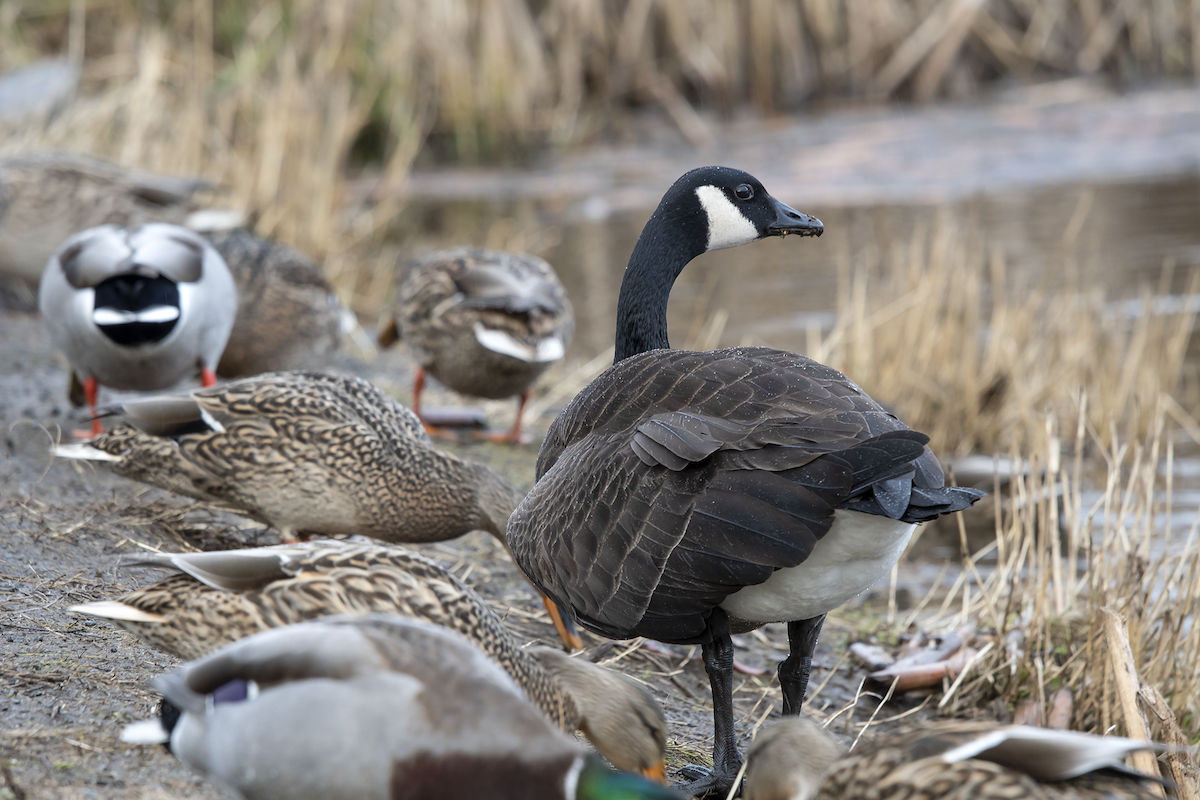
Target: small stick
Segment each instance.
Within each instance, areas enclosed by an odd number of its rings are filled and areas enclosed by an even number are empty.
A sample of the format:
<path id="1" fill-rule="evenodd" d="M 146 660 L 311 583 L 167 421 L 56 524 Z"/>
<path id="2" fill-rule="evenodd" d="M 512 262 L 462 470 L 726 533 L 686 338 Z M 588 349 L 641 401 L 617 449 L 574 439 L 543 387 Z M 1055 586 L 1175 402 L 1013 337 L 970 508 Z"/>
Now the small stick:
<path id="1" fill-rule="evenodd" d="M 1118 697 L 1124 719 L 1127 736 L 1131 739 L 1150 742 L 1137 702 L 1138 679 L 1125 623 L 1113 608 L 1105 606 L 1101 610 Z M 1160 779 L 1154 754 L 1148 751 L 1138 751 L 1131 755 L 1135 768 L 1152 778 Z M 1153 782 L 1148 789 L 1161 796 L 1165 796 L 1161 785 Z"/>

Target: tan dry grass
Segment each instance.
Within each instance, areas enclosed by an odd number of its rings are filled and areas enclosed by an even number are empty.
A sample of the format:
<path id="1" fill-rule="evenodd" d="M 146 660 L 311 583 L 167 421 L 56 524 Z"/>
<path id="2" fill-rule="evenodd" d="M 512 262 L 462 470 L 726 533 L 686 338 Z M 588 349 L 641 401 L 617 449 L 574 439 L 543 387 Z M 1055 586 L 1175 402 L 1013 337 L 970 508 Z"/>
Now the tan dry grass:
<path id="1" fill-rule="evenodd" d="M 1189 76 L 1200 73 L 1200 4 L 1179 0 L 1137 4 L 1121 0 L 1061 0 L 1054 2 L 955 0 L 578 0 L 540 3 L 529 0 L 204 0 L 151 4 L 128 0 L 8 0 L 0 6 L 0 71 L 46 55 L 67 55 L 83 66 L 82 96 L 58 117 L 0 133 L 0 153 L 53 146 L 92 152 L 134 167 L 207 176 L 228 188 L 227 202 L 255 215 L 259 234 L 276 237 L 323 260 L 346 299 L 375 292 L 379 242 L 400 209 L 387 199 L 353 214 L 344 210 L 340 184 L 354 147 L 383 171 L 383 199 L 423 149 L 457 161 L 517 155 L 542 146 L 573 144 L 621 128 L 622 111 L 634 105 L 661 106 L 692 141 L 705 142 L 708 128 L 696 109 L 722 115 L 749 104 L 762 113 L 803 108 L 812 98 L 964 96 L 995 76 L 1052 77 L 1101 71 L 1118 77 Z"/>
<path id="2" fill-rule="evenodd" d="M 1139 436 L 1150 427 L 1162 396 L 1182 388 L 1188 344 L 1195 322 L 1194 312 L 1155 313 L 1147 295 L 1141 309 L 1133 314 L 1106 302 L 1102 288 L 1091 287 L 1014 285 L 1002 251 L 982 241 L 972 227 L 942 215 L 932 226 L 916 230 L 907 246 L 899 245 L 877 269 L 843 267 L 845 290 L 834 330 L 810 333 L 807 355 L 855 377 L 871 396 L 888 401 L 907 424 L 932 436 L 931 446 L 939 453 L 1004 452 L 1012 448 L 1023 453 L 1041 440 L 1047 412 L 1072 431 L 1081 417 L 1107 440 L 1111 420 L 1118 420 L 1121 431 Z"/>
<path id="3" fill-rule="evenodd" d="M 998 541 L 965 560 L 965 570 L 933 614 L 914 612 L 899 622 L 902 630 L 920 619 L 922 627 L 954 628 L 970 620 L 989 632 L 991 646 L 982 653 L 975 670 L 952 685 L 940 704 L 949 713 L 960 713 L 999 697 L 1012 707 L 1025 700 L 1048 712 L 1056 691 L 1067 687 L 1075 696 L 1070 728 L 1098 732 L 1136 732 L 1146 723 L 1153 739 L 1171 741 L 1163 712 L 1168 706 L 1188 743 L 1200 738 L 1200 583 L 1200 512 L 1185 534 L 1176 527 L 1172 472 L 1176 446 L 1166 427 L 1174 402 L 1164 396 L 1153 408 L 1150 430 L 1140 438 L 1126 439 L 1113 430 L 1103 439 L 1085 424 L 1061 436 L 1053 416 L 1045 415 L 1042 440 L 1028 450 L 1028 471 L 1015 479 L 1005 493 L 1015 511 L 997 522 Z M 1111 628 L 1115 620 L 1122 621 L 1128 633 L 1137 696 L 1122 695 Z M 1098 451 L 1103 467 L 1091 471 L 1083 453 L 1091 448 Z M 1127 708 L 1137 707 L 1141 720 L 1129 718 Z M 1088 491 L 1093 477 L 1098 490 Z"/>

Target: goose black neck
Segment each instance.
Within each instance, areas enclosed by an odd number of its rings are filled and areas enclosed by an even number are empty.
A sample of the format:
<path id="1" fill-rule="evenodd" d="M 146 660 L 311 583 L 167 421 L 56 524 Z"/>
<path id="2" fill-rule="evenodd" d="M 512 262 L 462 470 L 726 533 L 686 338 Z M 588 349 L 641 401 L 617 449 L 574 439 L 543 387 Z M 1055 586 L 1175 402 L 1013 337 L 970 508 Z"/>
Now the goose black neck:
<path id="1" fill-rule="evenodd" d="M 643 229 L 628 263 L 622 282 L 617 311 L 614 363 L 649 350 L 669 348 L 666 313 L 670 292 L 677 277 L 691 260 L 705 251 L 708 239 L 706 214 L 693 193 L 681 194 L 672 187 Z"/>

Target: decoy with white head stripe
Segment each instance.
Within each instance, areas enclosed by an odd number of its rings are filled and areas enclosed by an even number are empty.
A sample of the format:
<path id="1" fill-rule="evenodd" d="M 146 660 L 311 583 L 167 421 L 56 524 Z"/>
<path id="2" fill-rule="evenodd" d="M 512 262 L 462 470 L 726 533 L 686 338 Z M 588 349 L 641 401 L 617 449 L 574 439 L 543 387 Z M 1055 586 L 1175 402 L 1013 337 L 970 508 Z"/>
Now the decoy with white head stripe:
<path id="1" fill-rule="evenodd" d="M 115 389 L 149 391 L 166 389 L 190 375 L 198 375 L 205 386 L 215 385 L 215 369 L 229 337 L 237 311 L 237 290 L 225 262 L 212 246 L 192 230 L 164 223 L 150 223 L 134 230 L 107 225 L 85 230 L 65 240 L 46 265 L 39 288 L 39 309 L 55 344 L 63 350 L 72 368 L 72 399 L 78 399 L 74 388 L 79 386 L 94 413 L 99 384 Z M 103 428 L 93 415 L 92 434 L 99 434 Z"/>
<path id="2" fill-rule="evenodd" d="M 551 724 L 533 707 L 503 669 L 455 632 L 409 618 L 369 615 L 298 623 L 255 634 L 154 680 L 153 685 L 182 713 L 169 732 L 170 751 L 200 774 L 247 800 L 417 800 L 432 797 L 467 800 L 483 797 L 517 800 L 668 800 L 677 794 L 640 776 L 613 772 Z M 127 738 L 145 742 L 143 725 L 128 732 Z"/>
<path id="3" fill-rule="evenodd" d="M 789 624 L 790 655 L 778 667 L 785 714 L 798 713 L 806 691 L 813 652 L 825 614 L 871 586 L 897 562 L 917 523 L 967 507 L 983 493 L 946 486 L 926 436 L 909 429 L 841 373 L 799 355 L 762 347 L 693 352 L 668 349 L 666 307 L 672 284 L 688 262 L 702 253 L 776 235 L 820 236 L 822 223 L 774 199 L 754 177 L 739 170 L 711 166 L 688 172 L 670 188 L 647 223 L 625 270 L 618 306 L 615 363 L 568 404 L 549 429 L 538 458 L 537 483 L 509 519 L 508 540 L 517 563 L 536 585 L 587 628 L 611 638 L 642 636 L 669 642 L 700 644 L 714 699 L 714 770 L 691 770 L 691 793 L 728 792 L 740 767 L 732 716 L 732 634 L 777 621 Z"/>

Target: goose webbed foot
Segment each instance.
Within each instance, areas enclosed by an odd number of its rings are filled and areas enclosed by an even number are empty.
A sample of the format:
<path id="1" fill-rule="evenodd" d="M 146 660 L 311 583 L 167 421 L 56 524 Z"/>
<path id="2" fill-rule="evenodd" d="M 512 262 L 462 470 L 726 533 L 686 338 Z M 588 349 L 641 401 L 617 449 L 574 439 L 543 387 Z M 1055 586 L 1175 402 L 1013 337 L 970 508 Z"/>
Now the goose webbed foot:
<path id="1" fill-rule="evenodd" d="M 726 769 L 718 770 L 696 765 L 687 765 L 679 769 L 678 774 L 687 782 L 674 785 L 674 789 L 687 796 L 702 798 L 710 798 L 722 800 L 727 797 L 740 769 L 740 759 L 738 765 L 731 773 Z M 741 786 L 735 795 L 741 795 Z"/>

